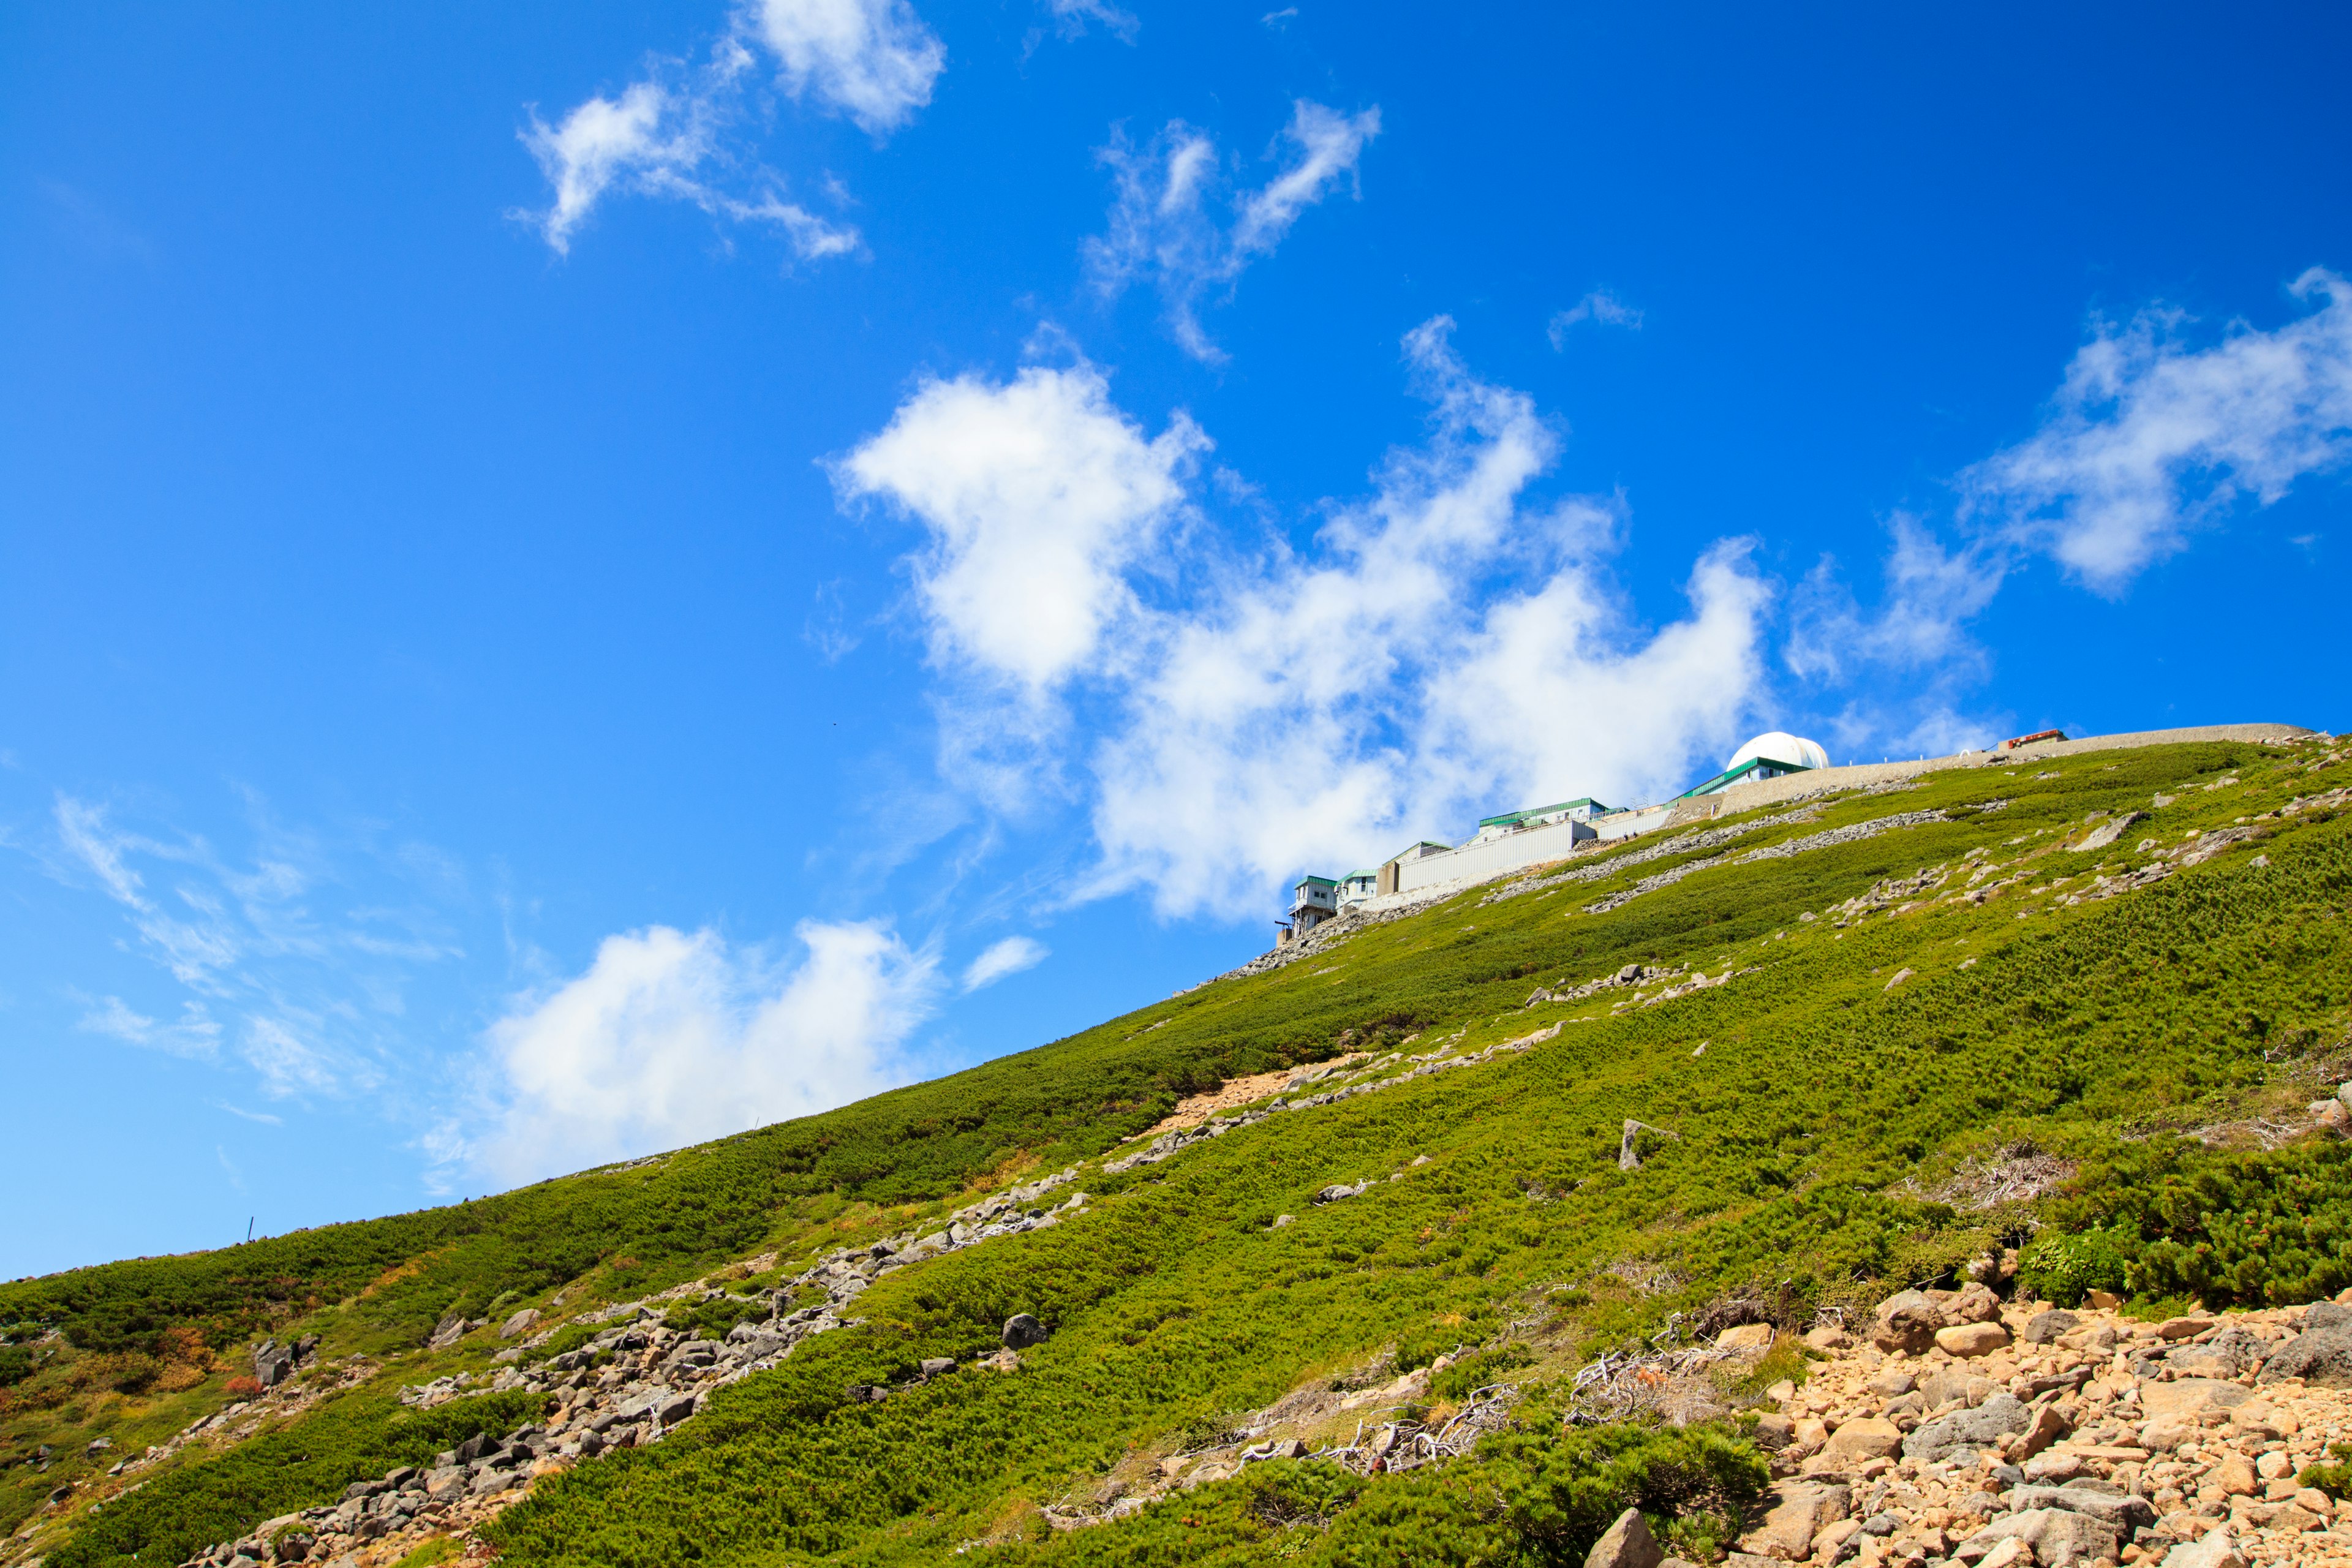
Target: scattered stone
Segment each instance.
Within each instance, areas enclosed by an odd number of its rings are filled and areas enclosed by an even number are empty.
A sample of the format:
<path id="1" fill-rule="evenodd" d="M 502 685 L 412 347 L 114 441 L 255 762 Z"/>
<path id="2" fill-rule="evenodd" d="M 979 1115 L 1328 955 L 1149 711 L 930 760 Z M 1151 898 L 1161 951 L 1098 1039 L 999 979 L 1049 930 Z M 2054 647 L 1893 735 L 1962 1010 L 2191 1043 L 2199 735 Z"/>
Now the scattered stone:
<path id="1" fill-rule="evenodd" d="M 1995 1446 L 2002 1437 L 2028 1430 L 2032 1418 L 2026 1405 L 2004 1392 L 1988 1398 L 1976 1409 L 1964 1410 L 1920 1426 L 1904 1439 L 1904 1455 L 1930 1462 L 1953 1460 L 1972 1461 L 1978 1451 Z"/>
<path id="2" fill-rule="evenodd" d="M 1811 1553 L 1815 1534 L 1823 1526 L 1846 1518 L 1851 1510 L 1851 1490 L 1847 1486 L 1823 1483 L 1790 1483 L 1774 1493 L 1775 1501 L 1759 1525 L 1740 1540 L 1741 1550 L 1772 1560 L 1791 1563 L 1804 1561 Z"/>
<path id="3" fill-rule="evenodd" d="M 1905 1290 L 1884 1300 L 1878 1308 L 1870 1340 L 1881 1351 L 1890 1352 L 1900 1350 L 1912 1354 L 1922 1354 L 1935 1344 L 1936 1332 L 1948 1324 L 1941 1309 L 1921 1290 Z"/>
<path id="4" fill-rule="evenodd" d="M 1025 1312 L 1015 1314 L 1007 1321 L 1002 1331 L 1003 1342 L 1006 1348 L 1016 1351 L 1042 1344 L 1048 1337 L 1048 1331 L 1035 1317 Z"/>
<path id="5" fill-rule="evenodd" d="M 2081 1321 L 2076 1313 L 2063 1310 L 2053 1309 L 2037 1313 L 2029 1320 L 2020 1338 L 2025 1342 L 2035 1344 L 2050 1343 L 2076 1330 Z"/>
<path id="6" fill-rule="evenodd" d="M 1638 1509 L 1629 1507 L 1622 1513 L 1587 1554 L 1584 1568 L 1663 1568 L 1664 1554 Z"/>
<path id="7" fill-rule="evenodd" d="M 2005 1347 L 2011 1342 L 2008 1330 L 1998 1321 L 1961 1323 L 1939 1330 L 1934 1335 L 1934 1343 L 1948 1354 L 1960 1358 L 1980 1357 Z"/>
<path id="8" fill-rule="evenodd" d="M 2244 1559 L 2239 1554 L 2228 1525 L 2218 1525 L 2196 1542 L 2176 1546 L 2164 1559 L 2162 1568 L 2246 1568 Z"/>
<path id="9" fill-rule="evenodd" d="M 1893 1422 L 1874 1417 L 1860 1417 L 1843 1422 L 1830 1438 L 1823 1452 L 1833 1458 L 1858 1463 L 1871 1459 L 1893 1458 L 1902 1449 L 1904 1435 Z"/>
<path id="10" fill-rule="evenodd" d="M 1769 1351 L 1775 1337 L 1775 1330 L 1770 1323 L 1755 1323 L 1737 1326 L 1724 1331 L 1716 1338 L 1716 1349 L 1744 1355 L 1760 1355 Z"/>
<path id="11" fill-rule="evenodd" d="M 2306 1384 L 2330 1387 L 2352 1387 L 2352 1321 L 2339 1320 L 2329 1325 L 2310 1330 L 2289 1342 L 2263 1363 L 2256 1381 L 2267 1384 L 2286 1378 L 2299 1378 Z M 2310 1323 L 2313 1314 L 2306 1314 L 2305 1323 Z"/>

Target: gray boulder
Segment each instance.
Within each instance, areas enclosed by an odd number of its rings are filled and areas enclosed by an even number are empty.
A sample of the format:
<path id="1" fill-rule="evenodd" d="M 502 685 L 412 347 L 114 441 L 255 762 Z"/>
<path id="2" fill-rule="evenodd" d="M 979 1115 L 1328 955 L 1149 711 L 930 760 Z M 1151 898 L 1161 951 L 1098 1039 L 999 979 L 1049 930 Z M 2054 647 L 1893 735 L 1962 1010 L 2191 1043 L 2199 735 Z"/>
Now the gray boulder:
<path id="1" fill-rule="evenodd" d="M 1002 1332 L 1003 1342 L 1008 1349 L 1022 1350 L 1045 1342 L 1050 1333 L 1036 1318 L 1027 1313 L 1016 1313 L 1007 1321 Z"/>
<path id="2" fill-rule="evenodd" d="M 1622 1513 L 1586 1556 L 1585 1568 L 1660 1568 L 1664 1555 L 1638 1510 L 1630 1507 Z"/>
<path id="3" fill-rule="evenodd" d="M 2156 1523 L 2156 1510 L 2143 1498 L 2126 1493 L 2103 1491 L 2085 1487 L 2053 1487 L 2026 1485 L 2011 1489 L 2008 1506 L 2018 1511 L 2049 1508 L 2063 1508 L 2095 1518 L 2125 1532 Z"/>
<path id="4" fill-rule="evenodd" d="M 2053 1564 L 2068 1561 L 2087 1564 L 2098 1559 L 2119 1560 L 2122 1532 L 2116 1527 L 2088 1514 L 2065 1508 L 2050 1507 L 2019 1511 L 1987 1526 L 1969 1541 L 1989 1545 L 2011 1536 L 2032 1548 L 2041 1563 Z"/>
<path id="5" fill-rule="evenodd" d="M 2263 1363 L 2268 1345 L 2242 1328 L 2231 1327 L 2206 1342 L 2178 1346 L 2165 1354 L 2165 1364 L 2183 1375 L 2232 1380 Z"/>
<path id="6" fill-rule="evenodd" d="M 2257 1381 L 2263 1384 L 2296 1376 L 2312 1384 L 2335 1387 L 2352 1386 L 2352 1322 L 2309 1331 L 2290 1341 L 2263 1363 Z"/>
<path id="7" fill-rule="evenodd" d="M 2243 1568 L 2243 1559 L 2236 1550 L 2230 1526 L 2223 1524 L 2215 1527 L 2198 1542 L 2177 1546 L 2164 1558 L 2163 1568 Z"/>
<path id="8" fill-rule="evenodd" d="M 1903 1440 L 1904 1455 L 1928 1462 L 1974 1456 L 1977 1451 L 1992 1446 L 2003 1436 L 2025 1432 L 2032 1420 L 2029 1406 L 2006 1393 L 1994 1394 L 1979 1406 L 1923 1424 Z"/>
<path id="9" fill-rule="evenodd" d="M 1872 1342 L 1883 1352 L 1903 1351 L 1920 1355 L 1934 1346 L 1936 1331 L 1948 1325 L 1949 1320 L 1938 1305 L 1924 1292 L 1914 1289 L 1899 1292 L 1880 1303 L 1870 1335 Z"/>
<path id="10" fill-rule="evenodd" d="M 2300 1326 L 2305 1331 L 2352 1324 L 2352 1308 L 2332 1300 L 2324 1300 L 2311 1305 L 2305 1312 Z"/>
<path id="11" fill-rule="evenodd" d="M 2074 1312 L 2053 1309 L 2035 1314 L 2026 1324 L 2020 1338 L 2030 1343 L 2045 1343 L 2053 1342 L 2079 1326 L 2080 1319 Z"/>

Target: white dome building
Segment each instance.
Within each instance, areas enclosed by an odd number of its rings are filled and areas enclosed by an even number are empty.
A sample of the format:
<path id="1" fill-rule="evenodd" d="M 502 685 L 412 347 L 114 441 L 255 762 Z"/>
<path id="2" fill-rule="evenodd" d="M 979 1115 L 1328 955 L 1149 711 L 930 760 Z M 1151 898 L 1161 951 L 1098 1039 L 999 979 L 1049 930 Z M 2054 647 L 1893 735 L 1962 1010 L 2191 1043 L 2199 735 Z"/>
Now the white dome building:
<path id="1" fill-rule="evenodd" d="M 1830 763 L 1824 749 L 1815 742 L 1780 731 L 1758 735 L 1736 752 L 1722 773 L 1686 792 L 1683 798 L 1715 795 L 1738 784 L 1780 777 L 1790 773 L 1829 767 Z"/>
<path id="2" fill-rule="evenodd" d="M 1830 765 L 1824 749 L 1815 742 L 1781 731 L 1771 731 L 1755 737 L 1736 752 L 1726 764 L 1726 772 L 1738 769 L 1744 763 L 1759 758 L 1804 769 L 1822 769 Z"/>

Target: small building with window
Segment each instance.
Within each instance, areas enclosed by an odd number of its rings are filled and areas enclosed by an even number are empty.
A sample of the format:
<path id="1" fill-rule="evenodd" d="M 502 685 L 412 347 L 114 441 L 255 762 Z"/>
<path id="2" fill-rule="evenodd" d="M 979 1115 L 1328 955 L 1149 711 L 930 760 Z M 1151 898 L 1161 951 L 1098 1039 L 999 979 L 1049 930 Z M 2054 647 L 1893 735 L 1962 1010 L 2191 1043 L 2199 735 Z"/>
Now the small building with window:
<path id="1" fill-rule="evenodd" d="M 1376 896 L 1380 873 L 1374 869 L 1359 869 L 1350 871 L 1339 879 L 1337 905 L 1342 910 L 1357 906 Z"/>
<path id="2" fill-rule="evenodd" d="M 1332 879 L 1310 875 L 1301 879 L 1295 886 L 1291 919 L 1296 936 L 1304 936 L 1317 925 L 1339 912 L 1339 882 Z"/>

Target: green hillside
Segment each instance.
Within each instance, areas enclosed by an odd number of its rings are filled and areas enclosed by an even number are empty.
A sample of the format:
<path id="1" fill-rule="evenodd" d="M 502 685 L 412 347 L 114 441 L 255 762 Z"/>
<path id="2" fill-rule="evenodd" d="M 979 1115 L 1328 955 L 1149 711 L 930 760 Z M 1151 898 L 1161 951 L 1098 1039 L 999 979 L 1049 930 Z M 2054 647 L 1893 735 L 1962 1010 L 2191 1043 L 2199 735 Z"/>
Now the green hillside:
<path id="1" fill-rule="evenodd" d="M 2300 1301 L 2352 1286 L 2352 1160 L 2306 1108 L 2352 1072 L 2352 826 L 2340 816 L 2352 767 L 2325 737 L 2288 745 L 2179 744 L 1929 773 L 1907 786 L 1835 794 L 1576 858 L 1565 876 L 1493 884 L 1359 931 L 1272 972 L 1222 980 L 1048 1046 L 819 1116 L 449 1208 L 0 1286 L 0 1515 L 11 1563 L 170 1565 L 274 1516 L 337 1500 L 344 1485 L 555 1407 L 529 1388 L 413 1410 L 395 1392 L 464 1371 L 487 1384 L 501 1317 L 528 1306 L 562 1320 L 698 1279 L 668 1317 L 709 1333 L 815 1300 L 803 1270 L 845 1247 L 932 1232 L 981 1196 L 1075 1166 L 1057 1223 L 892 1267 L 780 1363 L 726 1385 L 664 1440 L 551 1474 L 481 1533 L 511 1565 L 935 1562 L 956 1551 L 1001 1563 L 1575 1562 L 1620 1508 L 1636 1501 L 1702 1557 L 1764 1476 L 1742 1422 L 1764 1375 L 1719 1380 L 1713 1411 L 1684 1427 L 1577 1405 L 1574 1372 L 1603 1351 L 1755 1320 L 1789 1324 L 2011 1258 L 2045 1294 L 2108 1287 L 2159 1302 Z M 1245 1432 L 1285 1433 L 1284 1401 L 1380 1385 L 1429 1369 L 1379 1420 L 1482 1435 L 1457 1458 L 1367 1475 L 1329 1459 L 1272 1459 L 1189 1489 L 1163 1478 L 1163 1458 L 1220 1467 Z M 1181 1098 L 1233 1078 L 1346 1057 L 1345 1068 L 1159 1160 L 1128 1163 Z M 235 1445 L 193 1439 L 111 1479 L 103 1472 L 232 1402 L 252 1342 L 316 1333 L 318 1352 Z M 1051 1332 L 1009 1372 L 975 1367 L 1024 1311 Z M 451 1313 L 490 1323 L 434 1351 L 425 1342 Z M 1302 1431 L 1311 1448 L 1351 1437 L 1354 1414 Z M 529 1351 L 525 1362 L 587 1345 L 588 1324 Z"/>

